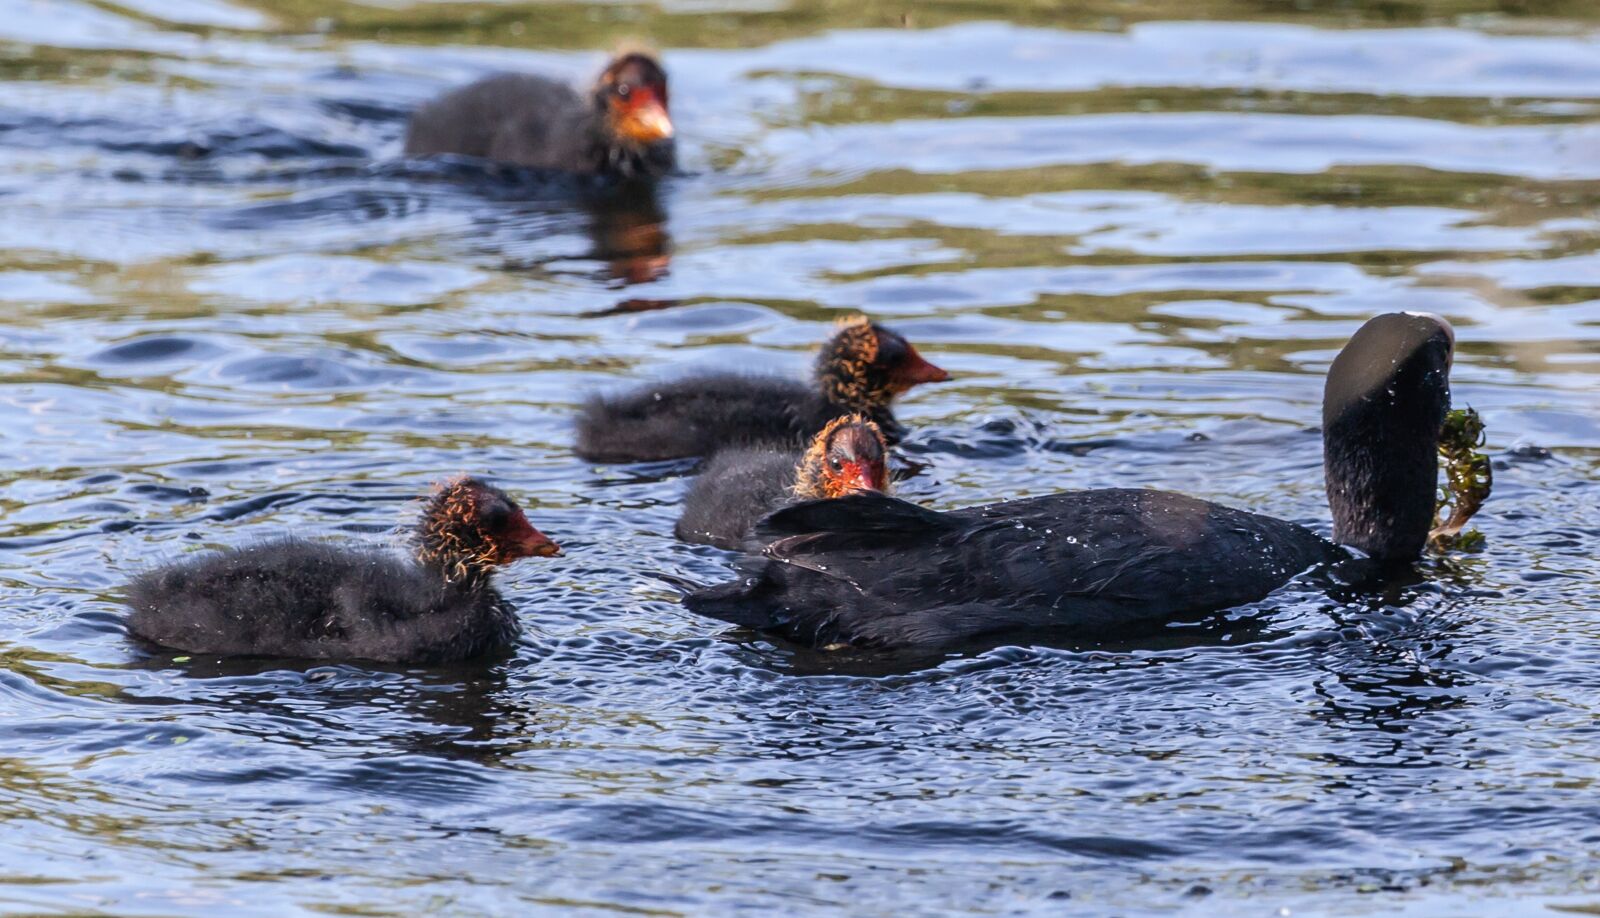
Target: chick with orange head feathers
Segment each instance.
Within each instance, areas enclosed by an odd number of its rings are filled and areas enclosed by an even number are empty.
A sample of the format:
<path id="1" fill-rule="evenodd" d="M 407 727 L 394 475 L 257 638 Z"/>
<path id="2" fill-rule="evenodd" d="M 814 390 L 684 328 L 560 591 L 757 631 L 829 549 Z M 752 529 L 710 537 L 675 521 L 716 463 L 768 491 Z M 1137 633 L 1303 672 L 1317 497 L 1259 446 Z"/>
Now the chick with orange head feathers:
<path id="1" fill-rule="evenodd" d="M 719 452 L 708 461 L 687 492 L 675 532 L 680 539 L 730 549 L 750 548 L 753 525 L 767 513 L 797 501 L 838 497 L 857 491 L 889 492 L 888 447 L 878 426 L 861 415 L 849 415 L 832 420 L 803 451 L 762 448 L 740 448 Z"/>
<path id="2" fill-rule="evenodd" d="M 891 406 L 898 397 L 917 385 L 947 380 L 950 374 L 924 359 L 903 336 L 858 314 L 843 320 L 819 351 L 810 383 L 778 377 L 715 370 L 588 400 L 578 416 L 576 451 L 583 458 L 599 462 L 653 461 L 709 455 L 729 447 L 768 446 L 784 449 L 803 448 L 834 419 L 855 413 L 876 424 L 885 440 L 893 445 L 906 431 L 895 419 Z"/>
<path id="3" fill-rule="evenodd" d="M 425 504 L 413 534 L 411 559 L 376 548 L 287 537 L 163 565 L 137 576 L 126 589 L 131 634 L 165 648 L 210 655 L 376 660 L 381 662 L 432 663 L 466 659 L 511 648 L 520 630 L 515 612 L 491 582 L 495 569 L 525 557 L 547 557 L 560 553 L 556 544 L 529 523 L 523 510 L 505 492 L 481 480 L 464 476 L 442 482 Z"/>

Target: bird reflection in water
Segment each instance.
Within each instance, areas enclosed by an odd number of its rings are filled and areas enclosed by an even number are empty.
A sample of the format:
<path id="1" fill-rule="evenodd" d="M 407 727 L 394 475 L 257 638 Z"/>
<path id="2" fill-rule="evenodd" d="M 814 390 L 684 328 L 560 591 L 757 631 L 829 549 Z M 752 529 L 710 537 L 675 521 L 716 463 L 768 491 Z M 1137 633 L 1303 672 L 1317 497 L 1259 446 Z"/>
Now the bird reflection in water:
<path id="1" fill-rule="evenodd" d="M 671 236 L 667 229 L 667 212 L 653 188 L 618 189 L 616 194 L 593 197 L 586 205 L 591 221 L 590 230 L 594 245 L 592 258 L 603 263 L 616 286 L 629 286 L 648 283 L 664 277 L 669 271 L 671 259 Z M 641 308 L 614 308 L 616 312 L 643 311 L 674 305 L 676 301 L 643 300 L 638 302 L 651 304 Z"/>

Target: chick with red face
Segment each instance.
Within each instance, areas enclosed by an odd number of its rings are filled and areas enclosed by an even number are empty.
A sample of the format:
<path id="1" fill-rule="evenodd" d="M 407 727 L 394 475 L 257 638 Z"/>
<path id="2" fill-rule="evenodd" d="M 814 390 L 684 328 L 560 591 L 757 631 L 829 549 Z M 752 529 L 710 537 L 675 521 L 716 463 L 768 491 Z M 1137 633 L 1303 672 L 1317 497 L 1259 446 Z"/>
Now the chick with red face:
<path id="1" fill-rule="evenodd" d="M 685 496 L 684 508 L 675 530 L 679 539 L 730 549 L 756 549 L 750 538 L 753 525 L 766 514 L 797 501 L 840 497 L 858 491 L 889 492 L 888 447 L 877 424 L 858 414 L 837 418 L 820 431 L 804 451 L 764 447 L 736 448 L 719 452 L 708 460 Z"/>
<path id="2" fill-rule="evenodd" d="M 668 91 L 666 74 L 654 57 L 641 52 L 634 52 L 614 60 L 602 74 L 596 87 L 597 106 L 604 112 L 605 134 L 612 143 L 624 143 L 642 149 L 673 141 L 674 128 L 668 112 Z"/>
<path id="3" fill-rule="evenodd" d="M 515 613 L 492 583 L 494 570 L 522 558 L 557 556 L 560 547 L 530 524 L 523 510 L 503 491 L 479 479 L 462 476 L 442 483 L 427 501 L 414 532 L 410 559 L 376 548 L 286 537 L 161 566 L 137 576 L 127 587 L 129 632 L 149 643 L 197 654 L 428 663 L 465 659 L 510 648 L 521 631 Z"/>
<path id="4" fill-rule="evenodd" d="M 675 168 L 675 129 L 669 113 L 667 75 L 654 54 L 636 50 L 617 55 L 602 72 L 585 96 L 559 81 L 533 75 L 503 74 L 492 76 L 447 94 L 418 108 L 409 120 L 404 150 L 407 155 L 455 154 L 476 157 L 528 167 L 628 180 L 655 180 Z"/>
<path id="5" fill-rule="evenodd" d="M 876 424 L 859 415 L 836 418 L 816 436 L 799 461 L 792 490 L 796 500 L 840 497 L 857 490 L 887 493 L 890 487 L 885 439 Z"/>
<path id="6" fill-rule="evenodd" d="M 503 491 L 474 478 L 462 477 L 447 481 L 438 487 L 423 511 L 415 536 L 415 555 L 421 564 L 436 566 L 455 580 L 487 575 L 495 568 L 525 557 L 547 557 L 559 554 L 559 546 L 529 523 L 523 510 Z"/>

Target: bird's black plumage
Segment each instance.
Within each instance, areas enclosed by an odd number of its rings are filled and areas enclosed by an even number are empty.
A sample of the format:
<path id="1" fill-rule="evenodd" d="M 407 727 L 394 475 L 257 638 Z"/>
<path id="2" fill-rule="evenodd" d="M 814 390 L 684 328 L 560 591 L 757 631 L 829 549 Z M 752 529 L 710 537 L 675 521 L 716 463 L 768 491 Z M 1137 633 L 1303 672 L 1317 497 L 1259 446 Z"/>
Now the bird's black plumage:
<path id="1" fill-rule="evenodd" d="M 125 601 L 133 609 L 127 621 L 131 633 L 155 644 L 192 653 L 427 663 L 462 660 L 512 645 L 519 631 L 516 616 L 493 584 L 493 569 L 523 557 L 556 555 L 560 548 L 529 524 L 522 509 L 501 490 L 474 478 L 460 477 L 440 484 L 424 508 L 413 535 L 412 559 L 369 547 L 284 538 L 170 563 L 138 575 L 128 584 Z"/>
<path id="2" fill-rule="evenodd" d="M 1074 491 L 941 513 L 881 495 L 860 494 L 780 508 L 756 527 L 766 557 L 747 561 L 737 581 L 690 593 L 684 601 L 691 610 L 805 643 L 885 647 L 940 646 L 987 635 L 1040 630 L 1076 635 L 1122 634 L 1260 599 L 1312 565 L 1350 556 L 1344 549 L 1296 524 L 1168 492 L 1109 489 Z M 1325 403 L 1331 408 L 1325 462 L 1336 537 L 1386 562 L 1415 559 L 1431 527 L 1440 425 L 1449 402 L 1448 373 L 1453 338 L 1446 323 L 1436 317 L 1395 314 L 1372 319 L 1352 340 L 1331 369 Z"/>
<path id="3" fill-rule="evenodd" d="M 805 450 L 770 447 L 753 447 L 720 451 L 706 462 L 685 496 L 684 509 L 674 531 L 680 539 L 731 549 L 753 547 L 754 524 L 768 513 L 780 507 L 804 500 L 834 497 L 857 490 L 887 491 L 890 485 L 886 443 L 878 426 L 859 415 L 846 415 L 827 423 Z"/>
<path id="4" fill-rule="evenodd" d="M 153 643 L 194 653 L 424 663 L 465 659 L 512 645 L 520 631 L 513 610 L 485 577 L 450 582 L 439 571 L 382 550 L 287 538 L 161 567 L 138 576 L 127 588 L 130 632 Z"/>
<path id="5" fill-rule="evenodd" d="M 748 548 L 754 526 L 766 514 L 793 501 L 793 493 L 801 451 L 771 447 L 753 447 L 721 451 L 707 461 L 684 497 L 684 508 L 675 528 L 676 536 L 685 541 L 708 544 L 727 549 Z"/>
<path id="6" fill-rule="evenodd" d="M 1338 557 L 1337 547 L 1295 524 L 1163 491 L 1109 489 L 1071 492 L 940 513 L 887 496 L 867 493 L 798 504 L 771 514 L 758 526 L 757 541 L 768 543 L 764 558 L 752 563 L 743 580 L 691 594 L 685 604 L 697 612 L 818 646 L 841 643 L 872 647 L 937 646 L 988 634 L 1037 629 L 1073 635 L 1124 633 L 1259 599 L 1311 565 Z"/>
<path id="7" fill-rule="evenodd" d="M 409 155 L 450 154 L 467 155 L 534 168 L 629 179 L 659 177 L 675 167 L 675 149 L 671 136 L 652 143 L 639 143 L 619 134 L 608 112 L 608 95 L 618 74 L 632 74 L 631 79 L 659 81 L 663 97 L 665 76 L 654 59 L 635 53 L 619 59 L 606 70 L 588 98 L 560 81 L 529 74 L 502 74 L 491 76 L 449 93 L 418 108 L 409 121 L 404 150 Z"/>
<path id="8" fill-rule="evenodd" d="M 706 455 L 726 447 L 762 445 L 797 449 L 832 419 L 850 410 L 830 402 L 814 389 L 796 380 L 725 373 L 694 375 L 618 394 L 592 397 L 578 418 L 576 451 L 582 457 L 597 462 L 650 461 Z"/>
<path id="9" fill-rule="evenodd" d="M 1329 368 L 1323 404 L 1325 484 L 1337 541 L 1381 559 L 1412 559 L 1422 552 L 1437 513 L 1438 440 L 1450 403 L 1449 374 L 1455 337 L 1449 325 L 1431 316 L 1391 314 L 1374 318 L 1359 329 Z"/>
<path id="10" fill-rule="evenodd" d="M 857 316 L 847 320 L 819 351 L 811 384 L 779 378 L 718 372 L 700 374 L 590 399 L 578 414 L 576 448 L 579 457 L 598 462 L 652 461 L 709 455 L 722 448 L 759 445 L 801 448 L 824 427 L 839 416 L 858 414 L 875 423 L 888 443 L 897 443 L 906 430 L 892 416 L 892 400 L 915 385 L 948 379 L 948 373 L 924 360 L 900 334 Z"/>

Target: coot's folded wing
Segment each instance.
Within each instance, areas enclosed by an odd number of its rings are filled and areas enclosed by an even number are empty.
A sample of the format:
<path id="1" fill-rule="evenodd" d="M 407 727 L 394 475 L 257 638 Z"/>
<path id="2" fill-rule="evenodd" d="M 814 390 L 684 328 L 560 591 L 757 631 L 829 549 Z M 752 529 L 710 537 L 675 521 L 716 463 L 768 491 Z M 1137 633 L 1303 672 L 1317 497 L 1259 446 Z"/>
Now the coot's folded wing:
<path id="1" fill-rule="evenodd" d="M 1143 490 L 1099 490 L 1063 493 L 940 514 L 875 494 L 797 506 L 768 517 L 758 531 L 771 540 L 765 565 L 750 569 L 738 584 L 720 588 L 715 601 L 690 608 L 804 641 L 892 646 L 933 645 L 1009 630 L 1047 630 L 1086 634 L 1126 633 L 1259 599 L 1302 570 L 1331 556 L 1334 547 L 1296 525 L 1167 492 Z"/>
<path id="2" fill-rule="evenodd" d="M 941 514 L 879 493 L 859 492 L 840 498 L 800 502 L 765 516 L 755 527 L 756 541 L 767 544 L 762 558 L 748 558 L 740 564 L 738 579 L 687 594 L 684 601 L 691 610 L 738 625 L 778 633 L 803 642 L 830 643 L 835 634 L 830 624 L 840 610 L 875 603 L 863 590 L 859 578 L 875 579 L 886 562 L 886 552 L 913 550 L 919 545 L 928 545 L 956 525 Z"/>
<path id="3" fill-rule="evenodd" d="M 826 613 L 827 630 L 852 643 L 886 645 L 943 643 L 983 634 L 1022 629 L 1097 632 L 1127 630 L 1181 607 L 1171 576 L 1183 574 L 1182 548 L 1156 536 L 1145 517 L 1142 496 L 1153 492 L 1090 492 L 1069 493 L 943 513 L 875 495 L 801 506 L 769 519 L 761 532 L 776 538 L 765 553 L 776 564 L 764 573 L 794 622 L 808 621 L 800 612 Z"/>

